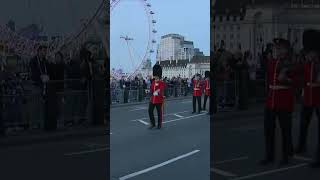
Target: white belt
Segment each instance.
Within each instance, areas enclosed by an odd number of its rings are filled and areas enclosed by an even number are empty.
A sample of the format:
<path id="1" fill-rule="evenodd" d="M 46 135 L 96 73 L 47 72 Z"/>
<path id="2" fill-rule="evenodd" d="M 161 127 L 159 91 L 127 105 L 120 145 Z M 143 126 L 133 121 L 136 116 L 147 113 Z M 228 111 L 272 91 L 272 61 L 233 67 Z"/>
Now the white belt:
<path id="1" fill-rule="evenodd" d="M 194 88 L 194 90 L 201 90 L 198 88 Z"/>

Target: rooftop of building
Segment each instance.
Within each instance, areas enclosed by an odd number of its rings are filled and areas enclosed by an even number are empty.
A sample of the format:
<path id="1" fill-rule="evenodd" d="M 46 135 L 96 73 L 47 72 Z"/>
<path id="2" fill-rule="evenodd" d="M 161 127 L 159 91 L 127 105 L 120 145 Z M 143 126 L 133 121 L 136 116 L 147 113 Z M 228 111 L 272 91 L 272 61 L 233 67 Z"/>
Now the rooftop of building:
<path id="1" fill-rule="evenodd" d="M 161 40 L 162 39 L 170 37 L 180 38 L 184 38 L 185 37 L 179 34 L 171 33 L 169 34 L 168 34 L 161 36 Z"/>
<path id="2" fill-rule="evenodd" d="M 227 15 L 225 14 L 232 15 L 240 15 L 244 13 L 247 7 L 251 7 L 255 5 L 270 5 L 291 3 L 293 1 L 291 0 L 236 0 L 238 1 L 230 0 L 224 0 L 222 1 L 217 1 L 214 8 L 216 10 L 211 12 L 215 13 L 213 14 L 216 15 Z M 243 10 L 241 13 L 241 9 Z"/>
<path id="3" fill-rule="evenodd" d="M 210 56 L 194 56 L 190 61 L 190 63 L 188 59 L 186 60 L 171 60 L 171 61 L 169 60 L 161 61 L 160 65 L 163 67 L 185 67 L 189 64 L 194 64 L 205 63 L 209 63 L 210 61 Z M 155 63 L 158 64 L 159 64 L 159 62 Z"/>

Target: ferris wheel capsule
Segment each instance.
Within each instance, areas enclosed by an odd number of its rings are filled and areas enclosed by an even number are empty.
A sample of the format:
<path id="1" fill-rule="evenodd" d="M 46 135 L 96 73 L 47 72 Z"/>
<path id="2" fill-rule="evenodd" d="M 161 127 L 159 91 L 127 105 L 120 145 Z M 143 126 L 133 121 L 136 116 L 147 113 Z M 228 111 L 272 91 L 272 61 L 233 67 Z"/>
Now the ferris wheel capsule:
<path id="1" fill-rule="evenodd" d="M 149 3 L 148 2 L 147 7 L 151 7 L 151 4 Z"/>
<path id="2" fill-rule="evenodd" d="M 157 33 L 157 29 L 156 31 L 155 29 L 151 32 L 156 33 Z"/>
<path id="3" fill-rule="evenodd" d="M 152 20 L 152 24 L 153 22 L 155 25 L 156 21 L 157 20 Z"/>
<path id="4" fill-rule="evenodd" d="M 156 14 L 152 11 L 150 11 L 150 14 Z"/>

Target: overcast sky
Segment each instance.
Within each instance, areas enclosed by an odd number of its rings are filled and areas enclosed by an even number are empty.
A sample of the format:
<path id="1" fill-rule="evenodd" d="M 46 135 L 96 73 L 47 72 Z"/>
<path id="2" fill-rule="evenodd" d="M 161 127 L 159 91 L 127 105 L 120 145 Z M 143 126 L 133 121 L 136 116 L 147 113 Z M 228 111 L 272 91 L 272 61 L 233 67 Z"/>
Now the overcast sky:
<path id="1" fill-rule="evenodd" d="M 154 19 L 157 20 L 156 28 L 158 31 L 156 38 L 157 42 L 159 42 L 161 36 L 170 33 L 177 33 L 185 36 L 186 40 L 194 41 L 194 45 L 202 50 L 207 55 L 209 55 L 210 45 L 210 0 L 148 0 L 152 6 L 151 8 L 155 13 Z M 120 35 L 127 35 L 135 39 L 131 43 L 134 48 L 134 52 L 132 52 L 135 63 L 139 61 L 139 56 L 142 56 L 147 46 L 148 38 L 148 21 L 144 9 L 139 0 L 122 0 L 111 13 L 111 29 L 110 33 L 111 37 L 110 45 L 111 55 L 111 67 L 117 68 L 121 67 L 125 70 L 132 70 L 133 65 L 129 57 L 129 51 L 124 40 L 120 39 Z M 155 62 L 155 52 L 152 61 Z"/>
<path id="2" fill-rule="evenodd" d="M 80 25 L 80 19 L 85 18 L 91 17 L 95 11 L 98 7 L 102 0 L 1 0 L 0 11 L 0 23 L 2 24 L 7 23 L 10 18 L 15 21 L 18 28 L 33 23 L 40 24 L 38 23 L 42 23 L 50 35 L 56 33 L 60 34 L 71 33 L 78 29 Z"/>

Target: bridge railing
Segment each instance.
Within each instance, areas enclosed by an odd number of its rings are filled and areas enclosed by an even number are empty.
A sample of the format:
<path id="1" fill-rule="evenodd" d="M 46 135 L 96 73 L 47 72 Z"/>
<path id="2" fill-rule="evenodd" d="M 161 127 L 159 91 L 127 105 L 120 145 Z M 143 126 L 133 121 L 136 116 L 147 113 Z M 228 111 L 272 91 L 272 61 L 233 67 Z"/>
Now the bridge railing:
<path id="1" fill-rule="evenodd" d="M 86 126 L 94 124 L 97 120 L 93 116 L 98 101 L 105 100 L 98 94 L 101 88 L 95 84 L 103 83 L 85 82 L 77 79 L 71 80 L 52 81 L 47 82 L 45 90 L 42 86 L 29 85 L 31 84 L 31 82 L 24 82 L 24 84 L 29 84 L 22 93 L 15 90 L 11 90 L 12 93 L 4 93 L 0 95 L 0 107 L 1 111 L 0 116 L 0 130 L 4 129 L 10 133 L 32 130 L 48 130 L 65 129 L 80 126 Z M 99 106 L 104 106 L 106 103 L 101 102 Z"/>
<path id="2" fill-rule="evenodd" d="M 138 87 L 133 89 L 125 88 L 111 87 L 110 91 L 111 101 L 111 105 L 114 104 L 122 104 L 126 103 L 139 102 L 147 101 L 151 98 L 150 89 L 148 88 Z M 172 98 L 176 97 L 187 96 L 192 94 L 192 88 L 189 87 L 184 85 L 168 85 L 166 89 L 165 90 L 164 95 L 168 98 Z"/>

